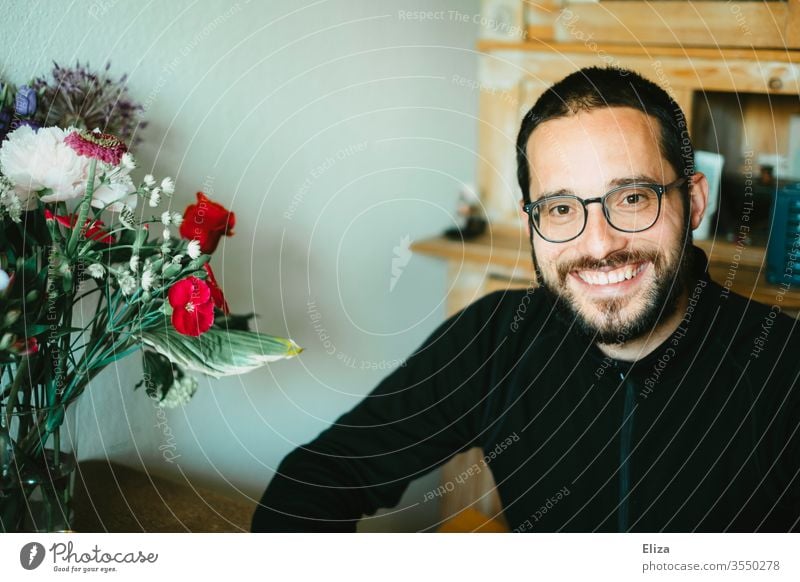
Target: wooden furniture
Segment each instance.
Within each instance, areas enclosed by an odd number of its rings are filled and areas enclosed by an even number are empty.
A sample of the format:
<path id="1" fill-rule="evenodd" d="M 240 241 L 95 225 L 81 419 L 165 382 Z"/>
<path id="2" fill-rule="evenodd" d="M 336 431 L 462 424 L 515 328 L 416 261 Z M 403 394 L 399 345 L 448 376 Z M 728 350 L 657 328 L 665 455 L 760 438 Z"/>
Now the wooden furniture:
<path id="1" fill-rule="evenodd" d="M 148 473 L 101 460 L 82 461 L 77 468 L 74 500 L 75 518 L 74 529 L 78 532 L 249 532 L 251 519 L 257 504 L 243 495 L 234 498 L 196 486 L 187 478 L 184 483 L 177 483 Z"/>
<path id="2" fill-rule="evenodd" d="M 514 147 L 521 117 L 547 88 L 570 72 L 586 66 L 614 65 L 632 69 L 665 88 L 685 112 L 690 129 L 694 110 L 705 105 L 703 97 L 706 92 L 741 93 L 760 96 L 741 111 L 741 124 L 748 129 L 742 147 L 762 153 L 786 153 L 788 116 L 800 111 L 796 100 L 785 110 L 776 111 L 769 96 L 800 94 L 800 53 L 798 43 L 800 1 L 735 3 L 749 13 L 746 22 L 751 28 L 774 15 L 783 15 L 776 25 L 784 30 L 758 28 L 755 36 L 740 28 L 728 2 L 574 2 L 567 0 L 530 3 L 517 0 L 489 0 L 484 3 L 483 37 L 479 44 L 479 126 L 477 184 L 490 222 L 520 226 Z M 679 35 L 688 30 L 681 20 L 669 20 L 661 11 L 697 23 L 696 12 L 706 9 L 716 17 L 705 20 L 711 35 L 684 43 Z M 602 34 L 603 26 L 593 14 L 601 12 L 637 38 L 616 37 L 615 27 Z M 661 22 L 662 15 L 673 36 L 649 34 L 646 24 Z M 781 48 L 761 48 L 761 33 Z M 728 160 L 728 164 L 737 165 L 741 160 Z M 795 44 L 785 44 L 779 39 L 790 40 Z"/>
<path id="3" fill-rule="evenodd" d="M 738 114 L 742 128 L 730 150 L 737 154 L 750 154 L 750 171 L 757 173 L 752 157 L 757 153 L 784 155 L 788 154 L 788 117 L 800 111 L 800 0 L 754 2 L 595 0 L 484 0 L 482 5 L 478 79 L 472 85 L 479 89 L 477 187 L 491 228 L 484 237 L 465 243 L 436 238 L 415 243 L 414 251 L 447 260 L 449 277 L 448 314 L 452 314 L 490 291 L 535 285 L 530 250 L 518 204 L 521 197 L 516 180 L 515 142 L 521 118 L 548 87 L 571 72 L 587 66 L 617 66 L 635 70 L 664 88 L 684 110 L 692 139 L 712 143 L 718 135 L 709 133 L 709 95 L 714 92 L 740 104 Z M 765 248 L 750 244 L 738 247 L 721 236 L 715 241 L 695 241 L 709 255 L 711 278 L 741 294 L 771 305 L 780 290 L 765 283 Z M 502 509 L 490 471 L 483 471 L 443 497 L 442 518 L 449 518 L 470 506 L 491 517 L 500 517 Z M 443 469 L 442 483 L 450 482 L 482 454 L 475 448 L 451 460 Z M 783 295 L 783 310 L 800 310 L 800 293 L 790 292 Z M 743 159 L 727 159 L 727 167 L 741 170 Z M 696 117 L 702 121 L 696 131 L 691 122 Z"/>

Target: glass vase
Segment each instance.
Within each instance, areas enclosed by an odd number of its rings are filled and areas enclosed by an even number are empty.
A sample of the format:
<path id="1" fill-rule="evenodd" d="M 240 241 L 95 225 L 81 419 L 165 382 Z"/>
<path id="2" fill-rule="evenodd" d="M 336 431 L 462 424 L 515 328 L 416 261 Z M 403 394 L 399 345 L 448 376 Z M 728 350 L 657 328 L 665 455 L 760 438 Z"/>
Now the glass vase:
<path id="1" fill-rule="evenodd" d="M 0 405 L 0 532 L 54 532 L 71 530 L 74 516 L 72 504 L 77 452 L 77 437 L 76 406 L 74 400 L 48 407 L 27 407 L 21 410 L 19 406 L 9 411 L 4 404 Z"/>

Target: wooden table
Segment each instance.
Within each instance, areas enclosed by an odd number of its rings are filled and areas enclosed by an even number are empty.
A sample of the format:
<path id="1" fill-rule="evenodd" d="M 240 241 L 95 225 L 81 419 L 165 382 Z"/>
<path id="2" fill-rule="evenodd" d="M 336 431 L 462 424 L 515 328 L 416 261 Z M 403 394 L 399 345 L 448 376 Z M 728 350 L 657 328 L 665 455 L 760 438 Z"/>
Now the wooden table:
<path id="1" fill-rule="evenodd" d="M 243 496 L 235 498 L 195 486 L 188 478 L 178 483 L 145 472 L 102 460 L 79 462 L 76 477 L 74 502 L 75 516 L 74 530 L 81 532 L 248 532 L 257 503 Z"/>

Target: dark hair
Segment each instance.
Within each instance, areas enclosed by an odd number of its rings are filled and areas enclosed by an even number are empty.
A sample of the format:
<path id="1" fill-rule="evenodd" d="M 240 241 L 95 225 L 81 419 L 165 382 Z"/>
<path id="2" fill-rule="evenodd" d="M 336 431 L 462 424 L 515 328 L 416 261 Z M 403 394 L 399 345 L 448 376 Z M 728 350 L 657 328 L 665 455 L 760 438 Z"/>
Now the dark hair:
<path id="1" fill-rule="evenodd" d="M 657 119 L 661 127 L 660 147 L 663 155 L 679 176 L 689 177 L 694 174 L 694 154 L 684 113 L 679 106 L 665 90 L 635 72 L 615 67 L 587 67 L 569 75 L 545 91 L 523 118 L 517 141 L 518 180 L 525 203 L 530 201 L 530 168 L 526 151 L 528 141 L 535 128 L 545 121 L 605 107 L 631 107 Z M 688 185 L 683 188 L 684 199 L 688 199 Z"/>

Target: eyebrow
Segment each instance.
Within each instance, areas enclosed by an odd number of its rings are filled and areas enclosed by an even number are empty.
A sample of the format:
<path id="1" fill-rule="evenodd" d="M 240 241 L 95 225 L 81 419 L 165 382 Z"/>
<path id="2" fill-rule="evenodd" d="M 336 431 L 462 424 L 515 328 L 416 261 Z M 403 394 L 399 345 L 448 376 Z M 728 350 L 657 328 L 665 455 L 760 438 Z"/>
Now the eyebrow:
<path id="1" fill-rule="evenodd" d="M 653 184 L 659 184 L 659 182 L 651 176 L 643 174 L 638 174 L 614 179 L 606 184 L 608 190 L 612 189 L 619 186 L 648 183 Z M 573 196 L 576 195 L 573 190 L 566 188 L 561 189 L 544 193 L 540 196 L 532 201 L 535 201 L 552 197 L 569 195 Z"/>

